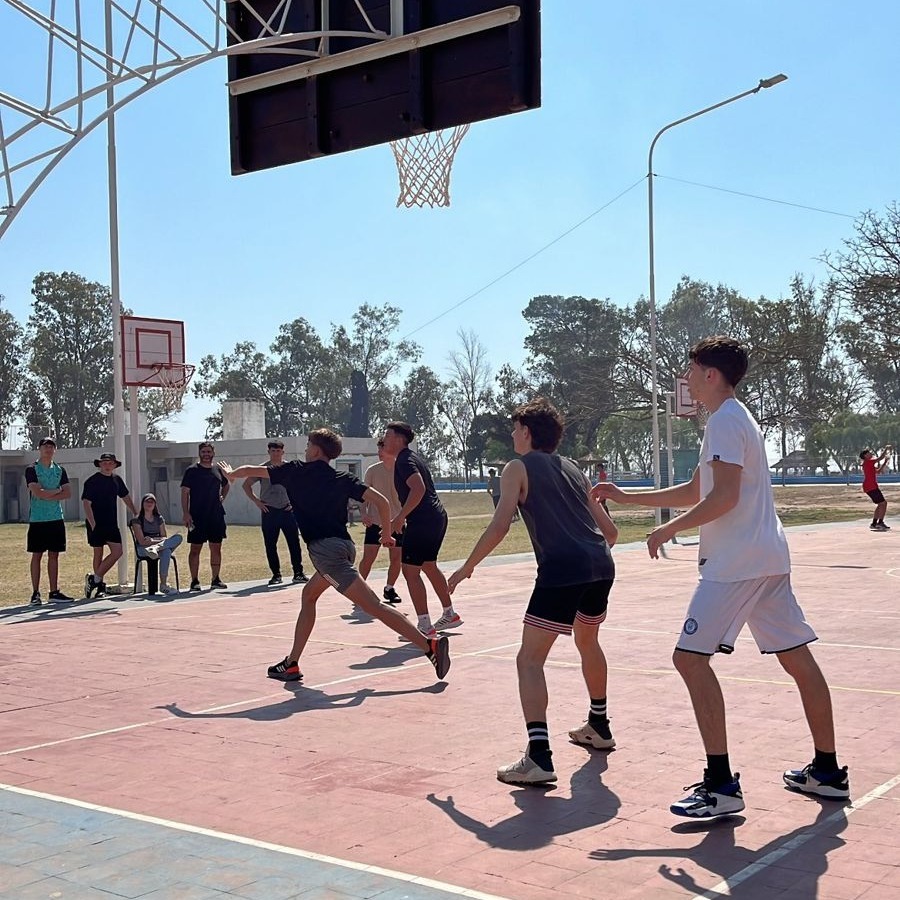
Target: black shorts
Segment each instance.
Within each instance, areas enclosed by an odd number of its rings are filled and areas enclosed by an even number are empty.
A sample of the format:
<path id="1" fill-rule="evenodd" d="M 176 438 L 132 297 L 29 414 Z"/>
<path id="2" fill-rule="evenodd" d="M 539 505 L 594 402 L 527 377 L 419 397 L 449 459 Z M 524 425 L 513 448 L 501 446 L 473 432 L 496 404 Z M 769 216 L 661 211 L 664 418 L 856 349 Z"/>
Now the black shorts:
<path id="1" fill-rule="evenodd" d="M 882 492 L 879 488 L 877 488 L 865 492 L 869 496 L 873 503 L 879 504 L 886 501 Z"/>
<path id="2" fill-rule="evenodd" d="M 188 530 L 187 543 L 194 545 L 201 545 L 205 543 L 221 543 L 226 537 L 226 525 L 224 519 L 207 522 L 201 521 L 194 519 L 194 526 Z"/>
<path id="3" fill-rule="evenodd" d="M 436 562 L 446 533 L 448 523 L 446 516 L 431 522 L 417 523 L 408 521 L 404 534 L 401 560 L 403 564 L 420 566 L 427 562 Z"/>
<path id="4" fill-rule="evenodd" d="M 48 522 L 34 522 L 29 524 L 27 535 L 27 552 L 34 553 L 54 552 L 61 553 L 66 551 L 66 532 L 64 520 L 57 520 Z"/>
<path id="5" fill-rule="evenodd" d="M 364 545 L 381 545 L 381 529 L 380 525 L 374 524 L 366 527 L 364 541 Z M 402 547 L 403 543 L 403 533 L 392 533 L 397 547 Z"/>
<path id="6" fill-rule="evenodd" d="M 87 541 L 90 547 L 100 548 L 110 543 L 121 544 L 122 542 L 121 532 L 117 525 L 103 522 L 96 522 L 96 527 L 92 529 L 89 524 L 85 522 L 87 533 Z"/>
<path id="7" fill-rule="evenodd" d="M 535 586 L 524 618 L 524 624 L 533 626 L 564 635 L 570 635 L 576 620 L 586 625 L 599 625 L 605 620 L 608 606 L 608 598 L 614 579 L 607 579 L 587 583 L 557 587 L 545 587 Z"/>

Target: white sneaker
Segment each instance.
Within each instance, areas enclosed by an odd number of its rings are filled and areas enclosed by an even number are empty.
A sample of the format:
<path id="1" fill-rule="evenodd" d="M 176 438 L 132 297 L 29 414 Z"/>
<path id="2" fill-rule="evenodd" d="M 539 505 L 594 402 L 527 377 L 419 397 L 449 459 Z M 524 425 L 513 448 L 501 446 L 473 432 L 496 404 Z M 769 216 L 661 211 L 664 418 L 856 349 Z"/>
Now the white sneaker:
<path id="1" fill-rule="evenodd" d="M 152 545 L 143 548 L 146 556 L 152 559 L 159 559 L 159 547 Z"/>
<path id="2" fill-rule="evenodd" d="M 175 588 L 168 585 L 161 585 L 159 588 L 159 592 L 165 595 L 173 594 L 177 592 Z"/>
<path id="3" fill-rule="evenodd" d="M 558 780 L 555 771 L 543 769 L 526 754 L 521 759 L 512 764 L 498 768 L 497 773 L 497 779 L 507 784 L 527 784 L 536 785 L 552 783 Z"/>
<path id="4" fill-rule="evenodd" d="M 611 735 L 607 738 L 602 735 L 586 721 L 582 726 L 577 729 L 568 732 L 569 737 L 572 742 L 580 745 L 591 746 L 597 749 L 610 750 L 615 748 L 616 744 L 615 740 Z"/>
<path id="5" fill-rule="evenodd" d="M 463 624 L 463 621 L 459 615 L 455 612 L 451 614 L 445 613 L 434 623 L 434 629 L 438 632 L 448 629 L 458 627 Z"/>

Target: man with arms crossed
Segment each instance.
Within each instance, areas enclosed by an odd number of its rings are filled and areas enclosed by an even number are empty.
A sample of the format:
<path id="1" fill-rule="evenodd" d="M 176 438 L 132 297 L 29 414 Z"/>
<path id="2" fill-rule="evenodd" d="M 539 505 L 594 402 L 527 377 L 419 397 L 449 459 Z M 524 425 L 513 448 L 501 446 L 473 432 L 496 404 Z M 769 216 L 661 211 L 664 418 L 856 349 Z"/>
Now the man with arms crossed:
<path id="1" fill-rule="evenodd" d="M 449 577 L 451 593 L 505 537 L 515 510 L 520 509 L 535 551 L 538 567 L 535 585 L 524 619 L 522 642 L 517 658 L 520 697 L 528 735 L 528 749 L 520 761 L 497 769 L 498 780 L 514 784 L 543 784 L 558 781 L 552 762 L 547 721 L 548 694 L 544 671 L 546 659 L 558 635 L 574 635 L 590 700 L 588 722 L 568 735 L 573 742 L 611 751 L 615 746 L 607 715 L 607 662 L 598 641 L 598 627 L 606 616 L 609 593 L 616 573 L 610 551 L 619 532 L 601 505 L 590 499 L 590 481 L 572 460 L 555 453 L 563 435 L 563 422 L 559 413 L 548 401 L 538 398 L 513 412 L 513 445 L 521 459 L 511 461 L 503 468 L 500 500 L 492 520 L 463 566 Z"/>
<path id="2" fill-rule="evenodd" d="M 98 459 L 94 459 L 94 466 L 100 470 L 84 482 L 81 498 L 85 514 L 88 545 L 93 549 L 93 571 L 85 576 L 84 588 L 86 599 L 94 594 L 98 599 L 106 596 L 107 586 L 103 580 L 105 575 L 122 556 L 122 537 L 117 521 L 117 499 L 121 499 L 134 517 L 138 514 L 128 489 L 122 478 L 115 474 L 115 469 L 121 466 L 114 453 L 101 453 Z M 104 547 L 109 547 L 109 553 L 104 557 Z"/>
<path id="3" fill-rule="evenodd" d="M 887 531 L 891 528 L 885 524 L 884 519 L 887 507 L 887 502 L 878 485 L 877 476 L 886 468 L 893 446 L 888 443 L 877 458 L 872 450 L 867 448 L 860 453 L 864 478 L 862 489 L 876 505 L 870 529 L 874 531 Z"/>
<path id="4" fill-rule="evenodd" d="M 394 459 L 386 452 L 383 440 L 379 440 L 377 443 L 379 460 L 365 471 L 364 484 L 386 497 L 389 503 L 391 518 L 397 515 L 401 509 L 394 483 Z M 363 556 L 359 566 L 359 571 L 362 578 L 367 579 L 380 548 L 382 529 L 377 507 L 371 502 L 365 504 L 362 514 L 362 522 L 366 528 L 364 542 Z M 401 599 L 394 588 L 401 572 L 401 551 L 403 536 L 401 532 L 393 535 L 395 546 L 388 547 L 389 557 L 389 565 L 386 585 L 383 591 L 384 600 L 393 604 L 401 603 Z"/>
<path id="5" fill-rule="evenodd" d="M 393 422 L 387 425 L 382 439 L 387 453 L 394 458 L 394 483 L 402 506 L 400 512 L 393 518 L 391 529 L 393 533 L 403 532 L 402 569 L 418 619 L 418 628 L 428 639 L 444 629 L 457 627 L 463 623 L 461 617 L 454 611 L 446 579 L 436 563 L 447 528 L 447 515 L 437 495 L 429 469 L 423 460 L 408 447 L 414 437 L 413 429 L 405 422 Z M 433 625 L 428 612 L 426 588 L 421 576 L 423 571 L 437 594 L 444 609 L 441 616 Z"/>
<path id="6" fill-rule="evenodd" d="M 303 589 L 301 610 L 295 627 L 293 645 L 284 660 L 268 668 L 267 676 L 284 681 L 301 680 L 299 660 L 315 625 L 317 600 L 328 587 L 333 587 L 370 615 L 377 618 L 425 652 L 441 680 L 450 669 L 449 641 L 446 637 L 427 639 L 401 614 L 391 607 L 381 603 L 353 565 L 357 550 L 347 531 L 346 509 L 349 500 L 375 502 L 381 521 L 390 521 L 390 509 L 387 499 L 349 473 L 336 471 L 329 463 L 342 453 L 342 439 L 330 429 L 320 428 L 309 433 L 305 461 L 293 460 L 278 467 L 253 466 L 247 465 L 233 469 L 224 462 L 219 464 L 229 480 L 246 477 L 263 478 L 286 488 L 300 530 L 316 572 Z M 385 546 L 393 546 L 393 538 L 385 531 L 380 539 Z"/>
<path id="7" fill-rule="evenodd" d="M 66 551 L 66 531 L 61 501 L 71 497 L 71 486 L 65 469 L 54 462 L 56 443 L 52 437 L 45 437 L 39 441 L 39 459 L 25 470 L 25 479 L 31 497 L 27 541 L 27 550 L 31 555 L 30 571 L 33 590 L 30 600 L 31 606 L 40 606 L 42 602 L 40 590 L 41 564 L 44 552 L 48 557 L 47 567 L 50 591 L 48 597 L 49 602 L 60 604 L 73 603 L 75 599 L 64 594 L 58 587 L 59 554 Z"/>
<path id="8" fill-rule="evenodd" d="M 761 653 L 774 654 L 797 685 L 814 745 L 814 761 L 801 769 L 784 771 L 783 780 L 789 788 L 825 798 L 845 800 L 849 797 L 848 769 L 837 764 L 830 689 L 807 645 L 817 638 L 793 595 L 790 578 L 791 565 L 787 542 L 775 509 L 764 439 L 750 412 L 735 396 L 735 389 L 748 369 L 748 354 L 738 341 L 719 335 L 699 341 L 690 351 L 690 366 L 687 375 L 691 396 L 710 411 L 700 450 L 699 464 L 690 483 L 661 490 L 633 493 L 608 483 L 595 486 L 591 495 L 621 503 L 655 507 L 689 507 L 687 511 L 651 531 L 647 543 L 650 556 L 656 560 L 660 546 L 682 531 L 700 526 L 699 579 L 672 660 L 688 689 L 708 760 L 703 777 L 688 796 L 669 807 L 675 815 L 702 818 L 733 814 L 745 808 L 738 774 L 732 772 L 727 747 L 725 707 L 721 687 L 710 663 L 715 652 L 732 653 L 743 624 L 748 624 Z"/>
<path id="9" fill-rule="evenodd" d="M 267 584 L 271 586 L 282 584 L 280 561 L 277 546 L 279 533 L 283 533 L 287 544 L 291 560 L 294 583 L 306 583 L 308 580 L 303 571 L 299 532 L 287 493 L 283 487 L 257 478 L 247 478 L 243 484 L 243 490 L 250 500 L 261 511 L 261 526 L 267 560 L 272 576 Z M 284 464 L 284 445 L 282 441 L 274 439 L 268 442 L 269 461 L 265 464 L 268 468 Z M 260 483 L 259 498 L 253 492 L 252 487 L 256 482 Z"/>
<path id="10" fill-rule="evenodd" d="M 203 442 L 198 445 L 199 461 L 186 469 L 181 484 L 181 496 L 184 526 L 188 529 L 189 557 L 189 566 L 191 578 L 190 591 L 202 591 L 199 579 L 199 566 L 201 550 L 204 543 L 210 542 L 211 589 L 224 589 L 228 587 L 220 578 L 222 543 L 226 536 L 224 501 L 230 488 L 230 484 L 219 467 L 212 464 L 216 452 L 211 442 Z"/>

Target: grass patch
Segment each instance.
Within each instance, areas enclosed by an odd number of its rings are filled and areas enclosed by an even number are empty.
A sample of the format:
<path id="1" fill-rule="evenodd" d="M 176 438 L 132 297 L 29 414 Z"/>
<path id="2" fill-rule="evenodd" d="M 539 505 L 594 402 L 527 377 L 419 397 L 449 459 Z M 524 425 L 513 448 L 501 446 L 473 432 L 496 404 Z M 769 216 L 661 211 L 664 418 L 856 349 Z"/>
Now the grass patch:
<path id="1" fill-rule="evenodd" d="M 492 501 L 486 493 L 457 493 L 441 495 L 451 520 L 442 550 L 441 561 L 465 559 L 492 516 Z M 0 528 L 0 607 L 26 603 L 30 595 L 29 556 L 25 551 L 27 524 L 2 524 Z M 223 549 L 222 576 L 226 582 L 263 580 L 269 577 L 260 529 L 256 526 L 230 525 Z M 92 553 L 86 542 L 83 523 L 67 523 L 68 550 L 60 559 L 60 588 L 75 597 L 81 597 L 84 574 L 90 570 Z M 865 515 L 865 510 L 821 506 L 809 508 L 792 507 L 779 511 L 785 525 L 802 525 L 858 519 Z M 642 541 L 653 526 L 653 511 L 612 508 L 620 530 L 619 543 Z M 496 550 L 495 554 L 531 552 L 531 545 L 524 525 L 521 521 L 512 525 L 506 538 Z M 184 589 L 188 582 L 187 547 L 183 545 L 177 552 Z M 201 560 L 200 578 L 205 585 L 209 582 L 208 550 L 204 550 Z M 365 530 L 358 524 L 350 528 L 351 535 L 361 550 Z M 289 556 L 282 540 L 279 549 L 284 569 L 289 569 Z M 375 565 L 376 569 L 386 567 L 388 555 L 382 551 Z M 48 590 L 45 561 L 41 587 L 45 597 Z M 169 533 L 184 533 L 184 528 L 169 526 Z M 129 580 L 133 570 L 133 559 L 129 543 L 130 569 Z M 109 578 L 111 584 L 117 581 L 115 567 Z M 304 558 L 307 570 L 311 568 L 304 548 Z"/>

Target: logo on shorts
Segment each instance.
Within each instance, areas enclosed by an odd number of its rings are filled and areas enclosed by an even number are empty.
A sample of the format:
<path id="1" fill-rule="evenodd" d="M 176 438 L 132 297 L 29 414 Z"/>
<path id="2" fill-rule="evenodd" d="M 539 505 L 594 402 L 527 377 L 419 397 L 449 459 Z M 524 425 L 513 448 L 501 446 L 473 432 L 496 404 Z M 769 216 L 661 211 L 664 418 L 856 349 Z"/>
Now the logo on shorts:
<path id="1" fill-rule="evenodd" d="M 712 458 L 713 461 L 721 461 L 721 459 L 720 455 L 716 454 L 714 454 Z"/>
<path id="2" fill-rule="evenodd" d="M 699 629 L 699 625 L 697 621 L 693 618 L 688 618 L 685 622 L 683 628 L 684 633 L 688 635 L 692 635 L 696 633 Z"/>

